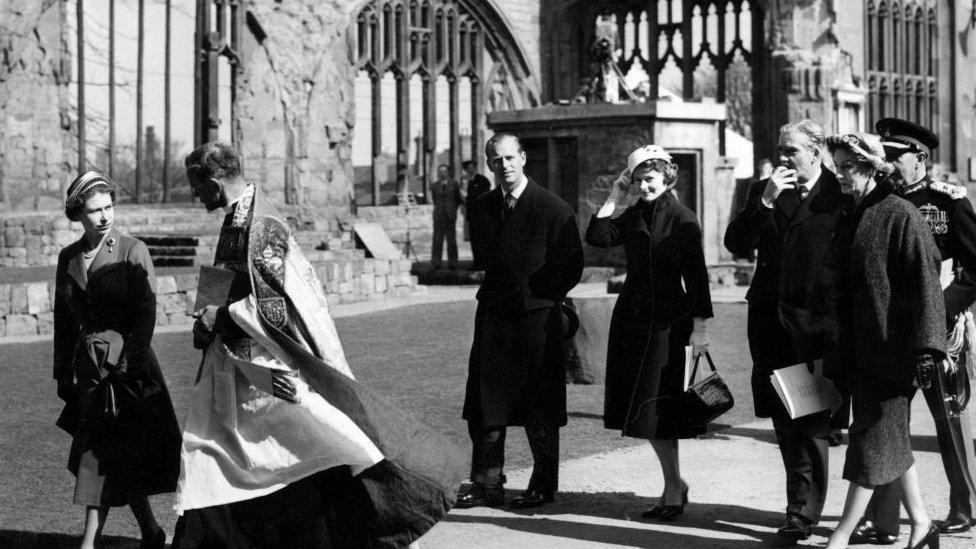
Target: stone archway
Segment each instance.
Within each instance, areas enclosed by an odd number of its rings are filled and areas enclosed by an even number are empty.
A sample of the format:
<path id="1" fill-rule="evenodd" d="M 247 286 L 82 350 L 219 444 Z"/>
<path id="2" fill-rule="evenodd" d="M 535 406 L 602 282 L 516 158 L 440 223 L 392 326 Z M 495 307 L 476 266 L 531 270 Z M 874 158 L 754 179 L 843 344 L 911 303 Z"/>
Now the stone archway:
<path id="1" fill-rule="evenodd" d="M 446 164 L 457 177 L 463 160 L 480 160 L 486 112 L 534 107 L 539 104 L 538 86 L 521 47 L 498 12 L 486 3 L 466 0 L 370 0 L 358 5 L 350 31 L 350 57 L 356 70 L 356 126 L 353 141 L 353 162 L 357 203 L 390 204 L 401 191 L 423 195 L 436 164 Z"/>

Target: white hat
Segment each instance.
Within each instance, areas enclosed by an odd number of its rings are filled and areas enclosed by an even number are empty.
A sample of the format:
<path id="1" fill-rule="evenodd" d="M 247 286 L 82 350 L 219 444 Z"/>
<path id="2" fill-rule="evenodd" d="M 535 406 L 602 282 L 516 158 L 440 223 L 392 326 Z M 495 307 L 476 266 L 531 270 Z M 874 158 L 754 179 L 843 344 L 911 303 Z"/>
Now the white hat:
<path id="1" fill-rule="evenodd" d="M 661 147 L 657 145 L 645 145 L 634 150 L 629 156 L 627 162 L 627 169 L 631 172 L 641 164 L 649 160 L 658 159 L 664 160 L 668 162 L 672 162 L 672 157 Z"/>

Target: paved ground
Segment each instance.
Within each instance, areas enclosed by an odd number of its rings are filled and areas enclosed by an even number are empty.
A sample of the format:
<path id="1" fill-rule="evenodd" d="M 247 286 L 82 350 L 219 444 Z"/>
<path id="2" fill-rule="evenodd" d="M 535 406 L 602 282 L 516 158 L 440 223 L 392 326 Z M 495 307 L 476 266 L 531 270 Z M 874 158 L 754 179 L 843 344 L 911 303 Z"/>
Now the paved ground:
<path id="1" fill-rule="evenodd" d="M 571 420 L 564 437 L 561 491 L 556 502 L 536 513 L 494 509 L 456 510 L 424 538 L 424 548 L 544 547 L 737 547 L 776 544 L 774 529 L 782 519 L 783 473 L 769 422 L 753 420 L 742 368 L 746 361 L 741 288 L 714 291 L 718 317 L 713 337 L 729 360 L 730 383 L 740 400 L 733 412 L 720 419 L 718 432 L 682 444 L 682 471 L 691 486 L 689 507 L 683 519 L 664 526 L 639 518 L 639 513 L 662 489 L 658 464 L 646 443 L 616 437 L 600 428 L 599 386 L 570 386 Z M 401 365 L 430 361 L 431 347 L 448 356 L 460 354 L 469 344 L 474 288 L 436 288 L 410 299 L 342 305 L 334 311 L 352 363 L 363 366 L 360 377 L 445 432 L 460 433 L 458 381 L 463 379 L 463 357 L 449 357 L 422 373 L 436 400 L 452 404 L 444 411 L 403 392 Z M 20 397 L 26 389 L 15 381 L 12 392 L 0 405 L 6 417 L 28 408 L 28 418 L 19 425 L 0 419 L 0 476 L 7 494 L 0 493 L 0 547 L 69 547 L 80 528 L 80 511 L 70 504 L 70 475 L 63 470 L 64 437 L 41 436 L 40 431 L 48 432 L 57 407 L 53 398 L 39 404 Z M 929 418 L 917 401 L 913 433 L 925 499 L 933 518 L 945 516 L 947 489 Z M 49 342 L 34 340 L 0 347 L 0 370 L 7 374 L 28 367 L 47 389 Z M 822 545 L 842 508 L 846 484 L 839 478 L 844 449 L 832 449 L 831 482 L 825 521 L 811 542 Z M 524 438 L 516 428 L 510 438 L 509 497 L 525 487 L 528 477 Z M 119 512 L 110 517 L 108 547 L 134 547 L 136 532 L 128 513 Z M 189 336 L 185 332 L 160 336 L 155 344 L 162 357 L 181 358 Z M 161 519 L 172 532 L 169 495 L 152 499 Z M 193 368 L 166 370 L 171 387 L 188 384 Z M 943 548 L 976 547 L 976 536 L 944 537 Z M 417 341 L 416 331 L 429 334 L 426 341 Z"/>
<path id="2" fill-rule="evenodd" d="M 513 548 L 552 549 L 620 547 L 691 549 L 705 548 L 731 548 L 781 545 L 774 531 L 783 521 L 784 477 L 779 454 L 769 421 L 754 421 L 681 444 L 681 472 L 690 485 L 690 502 L 683 517 L 668 525 L 640 518 L 639 512 L 655 501 L 663 486 L 659 466 L 648 444 L 562 462 L 560 472 L 560 493 L 553 504 L 534 512 L 480 508 L 455 511 L 424 538 L 424 547 L 447 548 Z M 913 442 L 927 510 L 934 519 L 946 515 L 948 489 L 934 437 L 934 427 L 922 400 L 915 399 Z M 823 546 L 842 512 L 847 483 L 840 478 L 846 445 L 831 449 L 830 480 L 824 519 L 812 538 L 801 545 Z M 942 537 L 943 549 L 976 548 L 976 534 Z M 508 496 L 514 496 L 528 484 L 529 469 L 508 473 Z M 908 525 L 904 524 L 898 548 L 907 545 Z"/>

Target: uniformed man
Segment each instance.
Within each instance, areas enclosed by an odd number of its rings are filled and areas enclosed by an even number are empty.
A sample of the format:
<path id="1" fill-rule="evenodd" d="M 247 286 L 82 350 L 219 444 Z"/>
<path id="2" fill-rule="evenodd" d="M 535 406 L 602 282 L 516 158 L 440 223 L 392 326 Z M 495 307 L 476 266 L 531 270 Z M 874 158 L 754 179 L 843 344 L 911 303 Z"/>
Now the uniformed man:
<path id="1" fill-rule="evenodd" d="M 970 307 L 976 299 L 976 214 L 964 188 L 933 180 L 927 175 L 925 165 L 940 142 L 933 132 L 915 123 L 895 118 L 886 118 L 876 122 L 876 130 L 882 137 L 887 161 L 893 169 L 891 178 L 902 197 L 918 207 L 929 226 L 944 261 L 954 260 L 955 278 L 944 291 L 948 326 L 952 326 L 957 315 Z M 939 524 L 942 533 L 959 533 L 969 531 L 976 523 L 973 517 L 976 510 L 976 462 L 969 413 L 946 405 L 952 401 L 953 391 L 949 390 L 944 376 L 937 376 L 931 387 L 923 392 L 935 422 L 940 451 L 950 486 L 950 508 L 947 518 Z M 894 484 L 877 489 L 865 517 L 851 539 L 852 543 L 892 544 L 897 541 L 900 495 Z M 966 375 L 964 366 L 959 375 Z"/>

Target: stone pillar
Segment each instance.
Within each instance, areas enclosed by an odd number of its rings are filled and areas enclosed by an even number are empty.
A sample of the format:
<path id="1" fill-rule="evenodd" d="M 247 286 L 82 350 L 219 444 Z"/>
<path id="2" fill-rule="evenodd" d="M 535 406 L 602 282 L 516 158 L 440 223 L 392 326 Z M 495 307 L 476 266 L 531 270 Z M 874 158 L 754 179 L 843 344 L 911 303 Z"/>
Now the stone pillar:
<path id="1" fill-rule="evenodd" d="M 61 192 L 75 170 L 77 144 L 75 124 L 68 104 L 71 61 L 68 57 L 65 7 L 62 2 L 47 0 L 6 0 L 0 3 L 0 211 L 60 208 L 62 203 Z"/>
<path id="2" fill-rule="evenodd" d="M 242 39 L 242 73 L 235 91 L 234 132 L 244 158 L 246 175 L 259 178 L 273 201 L 297 206 L 303 219 L 334 220 L 350 218 L 353 175 L 351 156 L 352 129 L 354 122 L 354 70 L 350 61 L 347 30 L 351 22 L 348 3 L 337 0 L 323 0 L 281 3 L 262 0 L 251 0 L 246 3 L 249 12 Z"/>
<path id="3" fill-rule="evenodd" d="M 736 182 L 734 171 L 738 161 L 735 157 L 719 157 L 715 167 L 714 188 L 712 199 L 720 206 L 717 211 L 716 226 L 723 228 L 727 227 L 730 220 L 737 212 L 733 211 L 736 206 L 735 200 Z M 713 241 L 704 243 L 706 249 L 715 249 L 715 258 L 711 262 L 707 256 L 706 261 L 714 264 L 733 260 L 731 253 L 724 247 L 724 229 L 707 233 Z"/>

